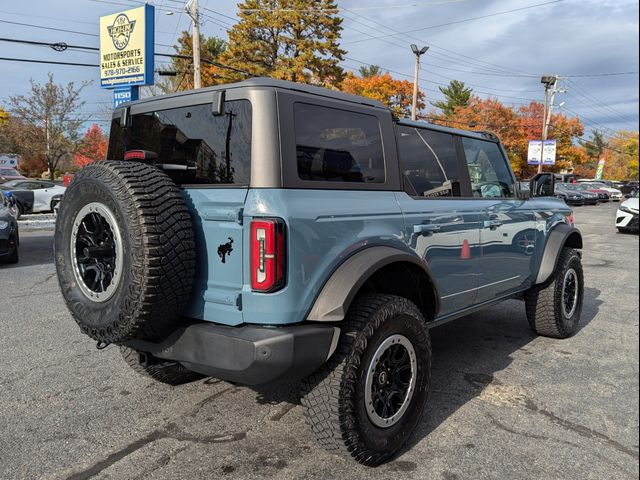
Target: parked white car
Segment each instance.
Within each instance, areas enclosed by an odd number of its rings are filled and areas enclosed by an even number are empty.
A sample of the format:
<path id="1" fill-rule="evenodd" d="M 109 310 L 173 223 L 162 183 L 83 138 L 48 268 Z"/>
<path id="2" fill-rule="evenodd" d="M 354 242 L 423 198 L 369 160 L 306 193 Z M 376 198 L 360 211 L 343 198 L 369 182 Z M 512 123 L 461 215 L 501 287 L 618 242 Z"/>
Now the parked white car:
<path id="1" fill-rule="evenodd" d="M 20 214 L 54 211 L 56 204 L 60 202 L 67 188 L 49 181 L 34 179 L 25 179 L 23 180 L 13 180 L 2 184 L 1 189 L 7 191 L 11 191 L 15 199 Z"/>
<path id="2" fill-rule="evenodd" d="M 636 191 L 633 197 L 629 198 L 620 205 L 617 211 L 616 218 L 616 226 L 620 232 L 639 231 L 639 204 L 638 191 Z"/>

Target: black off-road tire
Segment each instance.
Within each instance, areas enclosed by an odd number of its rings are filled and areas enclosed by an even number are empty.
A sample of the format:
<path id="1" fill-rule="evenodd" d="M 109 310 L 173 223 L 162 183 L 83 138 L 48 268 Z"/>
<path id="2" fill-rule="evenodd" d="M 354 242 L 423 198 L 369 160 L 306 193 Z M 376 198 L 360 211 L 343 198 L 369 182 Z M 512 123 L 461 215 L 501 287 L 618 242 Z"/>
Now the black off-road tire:
<path id="1" fill-rule="evenodd" d="M 584 276 L 580 257 L 576 249 L 565 247 L 561 253 L 555 271 L 549 280 L 542 285 L 531 288 L 525 295 L 526 315 L 531 327 L 538 335 L 555 338 L 568 338 L 577 332 L 583 303 L 584 289 Z M 572 270 L 576 273 L 577 285 L 577 302 L 571 315 L 567 315 L 563 305 L 563 286 L 568 270 Z"/>
<path id="2" fill-rule="evenodd" d="M 195 244 L 191 216 L 177 186 L 168 176 L 153 166 L 135 162 L 101 161 L 86 166 L 78 173 L 65 193 L 65 201 L 61 202 L 56 223 L 54 245 L 57 273 L 63 296 L 70 311 L 83 332 L 100 342 L 117 344 L 135 338 L 158 339 L 167 334 L 179 321 L 179 313 L 186 305 L 189 299 L 195 273 Z M 122 268 L 117 282 L 111 282 L 112 293 L 108 299 L 98 302 L 89 298 L 86 284 L 79 285 L 77 269 L 74 265 L 76 252 L 72 245 L 74 223 L 83 209 L 91 205 L 98 205 L 109 210 L 121 238 L 122 248 Z"/>
<path id="3" fill-rule="evenodd" d="M 173 386 L 191 382 L 204 378 L 202 375 L 187 369 L 179 363 L 157 359 L 126 346 L 120 346 L 120 350 L 123 358 L 128 365 L 137 373 L 143 376 L 152 378 L 153 380 Z"/>
<path id="4" fill-rule="evenodd" d="M 353 458 L 364 465 L 376 466 L 390 459 L 407 441 L 420 419 L 427 398 L 431 369 L 431 349 L 429 335 L 425 320 L 417 307 L 407 299 L 392 295 L 368 294 L 356 298 L 341 326 L 342 330 L 337 350 L 323 367 L 303 382 L 302 404 L 306 407 L 305 416 L 318 442 L 329 451 Z M 384 428 L 376 426 L 369 417 L 366 410 L 365 393 L 367 371 L 377 349 L 385 340 L 398 333 L 409 339 L 415 351 L 417 370 L 415 388 L 407 409 L 394 425 Z"/>

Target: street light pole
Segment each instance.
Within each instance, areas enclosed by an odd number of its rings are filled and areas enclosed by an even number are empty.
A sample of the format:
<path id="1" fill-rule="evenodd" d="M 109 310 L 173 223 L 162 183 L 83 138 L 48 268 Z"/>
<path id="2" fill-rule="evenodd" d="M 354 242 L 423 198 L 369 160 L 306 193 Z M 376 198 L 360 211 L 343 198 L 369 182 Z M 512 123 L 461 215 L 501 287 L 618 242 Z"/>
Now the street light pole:
<path id="1" fill-rule="evenodd" d="M 542 173 L 542 159 L 544 156 L 544 141 L 546 141 L 548 137 L 548 133 L 552 114 L 553 113 L 555 97 L 557 93 L 563 93 L 567 90 L 557 88 L 560 77 L 558 75 L 552 76 L 546 75 L 541 78 L 541 83 L 545 84 L 545 98 L 543 119 L 542 138 L 543 143 L 542 147 L 540 163 L 538 165 L 538 173 Z M 549 100 L 549 93 L 551 90 L 551 96 Z"/>
<path id="2" fill-rule="evenodd" d="M 427 52 L 429 48 L 428 46 L 425 46 L 420 49 L 414 44 L 411 44 L 411 48 L 416 57 L 414 75 L 413 96 L 412 101 L 411 120 L 416 120 L 417 112 L 418 85 L 418 81 L 420 60 L 420 56 Z"/>

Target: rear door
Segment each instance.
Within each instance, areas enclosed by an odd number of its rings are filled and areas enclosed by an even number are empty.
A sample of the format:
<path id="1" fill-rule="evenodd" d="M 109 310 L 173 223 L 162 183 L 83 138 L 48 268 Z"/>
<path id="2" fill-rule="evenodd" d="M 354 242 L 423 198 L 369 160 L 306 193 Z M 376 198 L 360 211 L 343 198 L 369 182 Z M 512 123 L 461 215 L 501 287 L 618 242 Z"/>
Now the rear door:
<path id="1" fill-rule="evenodd" d="M 243 275 L 243 210 L 250 184 L 252 145 L 252 103 L 231 89 L 227 93 L 222 115 L 212 114 L 211 94 L 195 94 L 188 97 L 189 105 L 180 106 L 170 99 L 132 105 L 127 127 L 123 129 L 118 118 L 113 121 L 108 158 L 122 159 L 126 151 L 140 149 L 155 152 L 158 156 L 158 162 L 181 187 L 193 221 L 197 253 L 196 276 L 191 303 L 188 310 L 183 313 L 189 317 L 233 325 L 243 323 L 242 301 Z"/>
<path id="2" fill-rule="evenodd" d="M 536 213 L 531 206 L 531 202 L 518 197 L 514 177 L 505 153 L 498 142 L 477 138 L 461 137 L 471 184 L 471 192 L 480 212 L 480 231 L 481 257 L 479 267 L 478 303 L 489 301 L 530 285 L 532 268 L 537 252 L 537 234 Z"/>
<path id="3" fill-rule="evenodd" d="M 401 171 L 405 186 L 405 192 L 397 194 L 397 199 L 404 216 L 407 243 L 420 257 L 424 258 L 437 284 L 441 301 L 441 316 L 469 307 L 475 303 L 478 280 L 478 263 L 480 258 L 479 237 L 479 213 L 475 202 L 465 201 L 462 197 L 460 177 L 459 157 L 454 138 L 451 134 L 410 126 L 399 125 L 396 132 Z"/>

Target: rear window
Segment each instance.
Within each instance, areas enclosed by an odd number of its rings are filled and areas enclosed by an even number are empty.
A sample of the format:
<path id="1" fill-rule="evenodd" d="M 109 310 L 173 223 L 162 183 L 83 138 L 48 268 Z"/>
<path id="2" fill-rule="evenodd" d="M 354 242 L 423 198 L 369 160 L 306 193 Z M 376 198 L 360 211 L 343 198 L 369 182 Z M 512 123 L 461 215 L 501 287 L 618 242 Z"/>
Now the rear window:
<path id="1" fill-rule="evenodd" d="M 383 153 L 381 131 L 378 119 L 374 116 L 337 109 L 301 103 L 295 103 L 294 108 L 294 119 L 298 176 L 301 180 L 339 182 L 381 183 L 385 182 L 384 157 Z"/>
<path id="2" fill-rule="evenodd" d="M 223 115 L 213 116 L 211 104 L 195 105 L 134 115 L 130 117 L 130 125 L 124 129 L 119 119 L 114 119 L 111 128 L 108 159 L 123 159 L 126 152 L 130 150 L 145 150 L 155 152 L 158 156 L 158 164 L 168 164 L 173 178 L 181 184 L 225 184 L 248 185 L 250 181 L 251 149 L 251 103 L 247 100 L 234 100 L 225 102 Z"/>

